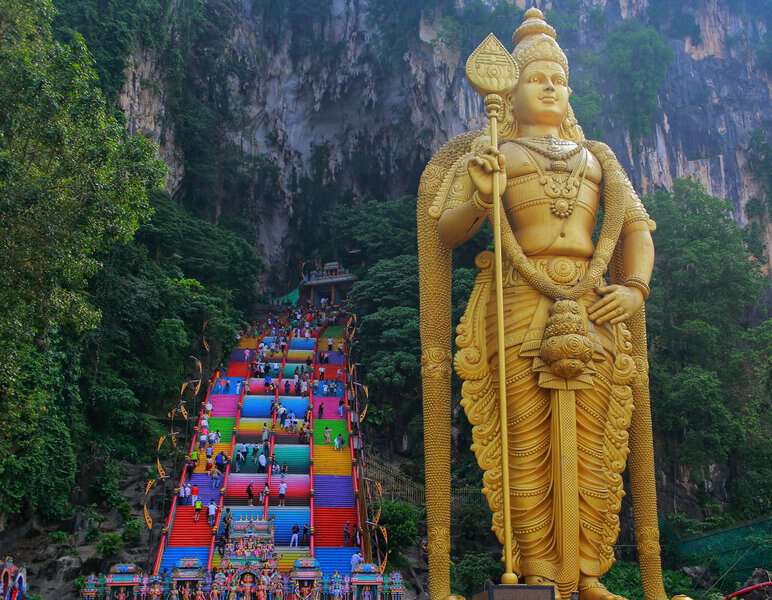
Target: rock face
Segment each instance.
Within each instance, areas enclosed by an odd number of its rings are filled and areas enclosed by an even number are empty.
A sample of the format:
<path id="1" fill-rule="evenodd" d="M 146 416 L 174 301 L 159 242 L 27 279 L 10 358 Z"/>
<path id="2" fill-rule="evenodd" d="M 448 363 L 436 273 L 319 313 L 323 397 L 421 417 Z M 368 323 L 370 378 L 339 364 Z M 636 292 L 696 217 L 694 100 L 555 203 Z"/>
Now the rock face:
<path id="1" fill-rule="evenodd" d="M 261 215 L 253 220 L 255 243 L 273 268 L 286 265 L 293 239 L 308 223 L 308 215 L 330 206 L 319 206 L 313 191 L 330 183 L 336 190 L 350 190 L 355 197 L 414 194 L 421 169 L 432 152 L 454 135 L 482 124 L 482 104 L 463 78 L 463 52 L 442 40 L 443 17 L 429 0 L 414 23 L 398 33 L 407 38 L 403 51 L 387 38 L 372 15 L 375 0 L 330 0 L 322 2 L 312 18 L 263 13 L 265 3 L 244 0 L 234 9 L 241 12 L 228 33 L 228 53 L 242 69 L 228 78 L 229 103 L 241 107 L 242 116 L 223 133 L 248 157 L 257 157 L 280 170 L 278 185 L 220 203 L 213 216 L 248 213 Z M 669 188 L 675 178 L 690 176 L 702 182 L 710 193 L 730 200 L 738 223 L 746 222 L 745 206 L 759 191 L 747 168 L 747 147 L 752 132 L 770 128 L 770 78 L 757 61 L 757 52 L 766 34 L 766 23 L 748 8 L 754 0 L 693 0 L 684 4 L 699 28 L 700 39 L 669 37 L 675 57 L 658 95 L 658 107 L 648 134 L 633 141 L 624 124 L 606 116 L 601 120 L 605 138 L 628 169 L 637 188 L 644 193 L 658 187 Z M 120 101 L 131 129 L 145 132 L 159 142 L 162 156 L 170 168 L 169 190 L 173 193 L 184 188 L 184 149 L 175 138 L 175 118 L 166 108 L 164 66 L 153 53 L 139 47 L 130 60 Z M 602 16 L 606 32 L 628 18 L 647 21 L 647 0 L 536 0 L 543 10 L 569 8 L 577 14 L 576 31 L 560 39 L 571 61 L 585 51 L 602 49 L 604 35 L 592 22 Z M 615 103 L 608 86 L 601 84 L 599 91 L 605 106 Z M 263 170 L 254 173 L 250 190 L 262 189 Z M 772 247 L 772 228 L 765 223 L 768 247 Z M 303 176 L 311 180 L 310 188 L 296 184 Z M 396 60 L 386 61 L 387 53 L 397 52 Z M 512 3 L 522 9 L 526 0 L 518 0 Z"/>

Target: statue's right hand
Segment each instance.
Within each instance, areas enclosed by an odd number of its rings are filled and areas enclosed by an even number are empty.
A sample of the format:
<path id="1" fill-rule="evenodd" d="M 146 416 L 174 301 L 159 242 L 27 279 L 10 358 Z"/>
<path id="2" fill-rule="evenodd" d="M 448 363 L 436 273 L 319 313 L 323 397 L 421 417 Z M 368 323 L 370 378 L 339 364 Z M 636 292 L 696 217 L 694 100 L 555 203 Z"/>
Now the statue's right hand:
<path id="1" fill-rule="evenodd" d="M 479 194 L 482 200 L 487 203 L 492 200 L 493 190 L 493 175 L 495 172 L 500 179 L 500 191 L 503 192 L 506 186 L 506 163 L 504 155 L 494 146 L 490 146 L 481 154 L 476 155 L 467 163 L 467 170 L 472 182 Z"/>

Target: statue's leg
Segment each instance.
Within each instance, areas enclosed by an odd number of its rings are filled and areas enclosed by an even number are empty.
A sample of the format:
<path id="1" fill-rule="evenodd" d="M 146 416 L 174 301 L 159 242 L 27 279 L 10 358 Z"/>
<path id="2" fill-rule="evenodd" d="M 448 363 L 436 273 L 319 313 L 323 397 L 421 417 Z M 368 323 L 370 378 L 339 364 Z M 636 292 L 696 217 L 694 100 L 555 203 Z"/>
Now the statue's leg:
<path id="1" fill-rule="evenodd" d="M 552 581 L 558 573 L 558 552 L 556 547 L 553 499 L 550 392 L 538 387 L 537 376 L 532 370 L 533 356 L 520 356 L 523 337 L 530 325 L 541 298 L 539 293 L 525 286 L 505 289 L 505 333 L 507 337 L 506 351 L 509 454 L 509 471 L 512 525 L 520 555 L 520 574 L 527 578 L 541 578 Z M 489 360 L 496 390 L 497 364 L 495 352 L 495 305 L 491 302 L 488 308 L 487 321 Z"/>

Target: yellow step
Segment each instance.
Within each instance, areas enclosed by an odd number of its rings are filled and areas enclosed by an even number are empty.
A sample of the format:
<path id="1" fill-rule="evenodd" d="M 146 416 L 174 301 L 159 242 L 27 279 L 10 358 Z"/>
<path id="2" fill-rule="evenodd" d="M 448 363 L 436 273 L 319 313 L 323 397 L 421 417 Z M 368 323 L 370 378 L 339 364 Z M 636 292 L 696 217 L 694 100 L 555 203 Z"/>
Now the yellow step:
<path id="1" fill-rule="evenodd" d="M 352 475 L 352 470 L 351 457 L 348 449 L 337 451 L 333 447 L 324 445 L 314 445 L 313 451 L 314 469 L 315 475 Z"/>
<path id="2" fill-rule="evenodd" d="M 215 444 L 212 457 L 214 460 L 221 450 L 229 457 L 231 446 L 231 442 L 227 443 Z M 205 451 L 199 450 L 199 460 L 195 469 L 194 473 L 201 473 L 206 472 L 206 455 Z"/>
<path id="3" fill-rule="evenodd" d="M 309 556 L 309 550 L 305 547 L 300 548 L 276 547 L 275 551 L 277 558 L 277 563 L 279 571 L 283 573 L 287 573 L 291 571 L 295 561 L 299 558 L 305 558 Z"/>

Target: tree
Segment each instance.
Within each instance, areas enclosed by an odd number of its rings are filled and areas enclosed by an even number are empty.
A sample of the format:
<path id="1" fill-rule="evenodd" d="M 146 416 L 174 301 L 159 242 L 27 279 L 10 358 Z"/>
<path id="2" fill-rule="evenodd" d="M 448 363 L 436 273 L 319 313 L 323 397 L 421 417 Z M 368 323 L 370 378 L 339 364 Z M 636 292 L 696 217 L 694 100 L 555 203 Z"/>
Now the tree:
<path id="1" fill-rule="evenodd" d="M 56 43 L 52 35 L 53 8 L 50 0 L 8 0 L 0 5 L 0 96 L 3 108 L 0 123 L 0 272 L 4 284 L 0 290 L 0 414 L 0 510 L 9 515 L 28 507 L 51 519 L 66 514 L 69 495 L 75 480 L 77 444 L 86 430 L 78 381 L 80 374 L 80 335 L 98 325 L 100 311 L 89 301 L 88 280 L 99 270 L 101 257 L 113 245 L 130 241 L 139 225 L 151 215 L 149 194 L 161 184 L 165 168 L 154 156 L 154 146 L 143 137 L 127 135 L 104 101 L 89 52 L 81 36 L 74 35 L 71 44 Z M 54 459 L 57 469 L 49 468 Z"/>

